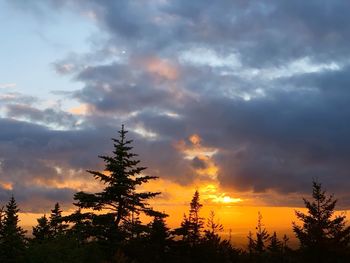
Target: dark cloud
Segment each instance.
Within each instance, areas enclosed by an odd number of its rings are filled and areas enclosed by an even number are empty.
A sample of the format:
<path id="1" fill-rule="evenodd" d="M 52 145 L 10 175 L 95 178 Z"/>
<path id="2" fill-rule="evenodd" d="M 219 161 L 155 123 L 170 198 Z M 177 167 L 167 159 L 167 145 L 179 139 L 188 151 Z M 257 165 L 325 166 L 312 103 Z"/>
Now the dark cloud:
<path id="1" fill-rule="evenodd" d="M 219 179 L 224 187 L 266 196 L 266 202 L 272 205 L 293 205 L 295 194 L 308 192 L 312 178 L 317 178 L 331 190 L 338 193 L 349 206 L 347 191 L 350 186 L 348 157 L 350 153 L 349 96 L 349 31 L 348 1 L 267 1 L 206 1 L 201 0 L 185 1 L 89 1 L 57 1 L 36 2 L 34 9 L 42 5 L 48 10 L 71 7 L 79 13 L 92 12 L 101 31 L 108 34 L 106 41 L 89 54 L 67 56 L 53 65 L 60 74 L 72 74 L 73 80 L 81 82 L 82 88 L 71 93 L 72 98 L 89 106 L 90 111 L 79 125 L 74 126 L 75 117 L 63 112 L 9 105 L 9 116 L 15 118 L 24 117 L 32 122 L 51 123 L 75 127 L 62 132 L 27 123 L 1 119 L 0 143 L 3 172 L 0 177 L 16 182 L 34 176 L 59 178 L 55 165 L 78 170 L 102 166 L 95 155 L 110 151 L 109 139 L 123 121 L 132 130 L 137 152 L 151 173 L 185 184 L 194 178 L 194 169 L 205 167 L 200 159 L 186 160 L 175 144 L 193 134 L 200 134 L 204 146 L 218 149 L 218 153 L 213 157 L 220 170 Z M 285 202 L 276 202 L 270 195 L 289 195 Z M 140 127 L 155 136 L 140 133 Z M 32 4 L 25 4 L 22 9 L 30 9 Z M 7 105 L 15 102 L 1 99 Z M 19 159 L 18 166 L 12 165 Z M 5 174 L 13 173 L 11 178 Z"/>
<path id="2" fill-rule="evenodd" d="M 13 118 L 23 118 L 33 122 L 38 122 L 43 123 L 48 125 L 52 124 L 64 127 L 74 128 L 77 123 L 77 118 L 71 114 L 60 110 L 50 109 L 52 108 L 41 110 L 27 105 L 19 104 L 10 104 L 6 106 L 7 110 L 7 116 Z"/>

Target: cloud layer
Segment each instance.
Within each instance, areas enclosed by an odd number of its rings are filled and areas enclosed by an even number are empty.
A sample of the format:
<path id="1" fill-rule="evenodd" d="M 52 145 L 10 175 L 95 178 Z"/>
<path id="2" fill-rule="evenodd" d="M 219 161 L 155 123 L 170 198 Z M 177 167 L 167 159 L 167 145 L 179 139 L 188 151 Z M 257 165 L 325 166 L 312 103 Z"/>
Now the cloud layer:
<path id="1" fill-rule="evenodd" d="M 186 158 L 177 145 L 194 134 L 200 135 L 202 146 L 217 150 L 210 157 L 218 168 L 218 179 L 222 187 L 231 191 L 266 195 L 266 204 L 276 205 L 269 195 L 290 195 L 292 200 L 281 201 L 278 205 L 294 205 L 295 193 L 308 193 L 312 178 L 316 178 L 347 201 L 350 182 L 348 157 L 350 153 L 349 97 L 350 69 L 349 30 L 348 1 L 271 1 L 264 3 L 260 1 L 169 1 L 165 0 L 139 1 L 75 1 L 37 1 L 35 5 L 12 1 L 23 12 L 53 12 L 69 8 L 83 16 L 87 14 L 103 33 L 103 37 L 95 42 L 89 54 L 71 54 L 59 61 L 52 62 L 58 74 L 68 75 L 82 84 L 82 88 L 65 94 L 65 98 L 79 103 L 80 110 L 71 111 L 36 107 L 34 99 L 22 94 L 2 93 L 0 102 L 5 114 L 1 121 L 0 140 L 1 180 L 4 188 L 0 192 L 1 198 L 10 191 L 20 192 L 24 200 L 34 194 L 45 199 L 58 198 L 65 202 L 78 185 L 68 189 L 59 182 L 75 178 L 83 185 L 83 170 L 101 167 L 96 155 L 110 151 L 110 139 L 123 122 L 132 131 L 131 135 L 135 140 L 135 149 L 151 173 L 181 184 L 191 184 L 196 176 L 196 170 L 207 165 L 199 155 Z"/>

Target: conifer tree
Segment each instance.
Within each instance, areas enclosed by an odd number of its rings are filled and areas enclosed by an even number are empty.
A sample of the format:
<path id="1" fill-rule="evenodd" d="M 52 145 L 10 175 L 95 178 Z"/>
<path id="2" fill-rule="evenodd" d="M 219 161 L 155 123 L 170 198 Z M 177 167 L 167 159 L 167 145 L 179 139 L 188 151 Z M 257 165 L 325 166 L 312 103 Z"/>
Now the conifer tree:
<path id="1" fill-rule="evenodd" d="M 50 231 L 53 238 L 55 238 L 64 235 L 64 234 L 68 227 L 68 225 L 63 222 L 62 211 L 60 208 L 59 202 L 58 204 L 57 202 L 54 207 L 55 208 L 51 210 L 50 221 L 49 219 Z"/>
<path id="2" fill-rule="evenodd" d="M 208 232 L 214 235 L 218 234 L 219 232 L 223 231 L 223 225 L 218 222 L 220 221 L 216 221 L 215 218 L 215 212 L 213 211 L 211 211 L 208 219 L 207 220 L 207 224 L 208 230 L 205 231 Z"/>
<path id="3" fill-rule="evenodd" d="M 199 192 L 196 190 L 191 201 L 190 205 L 189 216 L 184 215 L 183 222 L 182 220 L 181 225 L 179 228 L 175 229 L 174 233 L 177 235 L 181 235 L 183 241 L 188 242 L 192 245 L 196 245 L 199 241 L 201 237 L 201 232 L 203 228 L 204 224 L 203 218 L 199 215 L 200 210 L 202 206 L 200 202 Z"/>
<path id="4" fill-rule="evenodd" d="M 164 217 L 154 217 L 153 221 L 150 223 L 149 230 L 150 228 L 149 238 L 152 243 L 155 243 L 165 246 L 166 242 L 171 239 L 169 229 L 166 225 L 166 223 L 164 219 Z"/>
<path id="5" fill-rule="evenodd" d="M 181 224 L 179 228 L 177 228 L 173 231 L 175 235 L 181 236 L 182 237 L 182 241 L 187 242 L 189 242 L 190 237 L 189 239 L 191 228 L 191 223 L 185 213 L 183 216 L 183 221 L 182 219 Z"/>
<path id="6" fill-rule="evenodd" d="M 26 246 L 25 231 L 18 225 L 19 221 L 18 214 L 19 210 L 16 202 L 13 195 L 6 206 L 2 227 L 0 235 L 0 262 L 9 263 L 21 262 L 24 251 Z"/>
<path id="7" fill-rule="evenodd" d="M 267 247 L 268 250 L 273 253 L 278 253 L 282 251 L 283 244 L 278 238 L 276 232 L 274 232 L 270 238 L 270 241 Z"/>
<path id="8" fill-rule="evenodd" d="M 197 243 L 199 240 L 201 236 L 201 230 L 203 229 L 204 223 L 203 219 L 199 214 L 201 207 L 202 209 L 202 204 L 200 203 L 200 199 L 199 192 L 196 190 L 194 194 L 190 204 L 189 219 L 191 227 L 190 230 L 190 238 L 193 244 Z"/>
<path id="9" fill-rule="evenodd" d="M 38 224 L 34 227 L 33 228 L 32 232 L 34 237 L 34 241 L 43 242 L 48 240 L 51 236 L 50 225 L 49 221 L 46 216 L 46 215 L 43 216 L 37 219 Z"/>
<path id="10" fill-rule="evenodd" d="M 107 221 L 112 223 L 114 228 L 117 232 L 120 230 L 121 223 L 124 224 L 130 223 L 130 218 L 133 213 L 135 217 L 142 213 L 151 216 L 164 216 L 164 214 L 156 211 L 148 205 L 148 201 L 161 193 L 157 192 L 140 192 L 136 188 L 151 180 L 157 179 L 159 177 L 142 175 L 146 167 L 139 166 L 140 161 L 134 158 L 138 156 L 130 151 L 134 148 L 131 146 L 132 140 L 127 140 L 126 136 L 127 132 L 122 124 L 118 139 L 112 138 L 114 149 L 111 156 L 98 156 L 104 161 L 105 165 L 104 171 L 98 171 L 88 170 L 88 173 L 92 174 L 94 178 L 104 183 L 105 187 L 101 192 L 95 193 L 91 193 L 79 192 L 75 194 L 74 199 L 78 202 L 74 203 L 81 209 L 87 208 L 97 211 L 107 211 L 103 214 L 94 214 L 96 222 L 103 218 L 110 218 Z"/>
<path id="11" fill-rule="evenodd" d="M 91 235 L 92 237 L 92 214 L 90 213 L 82 213 L 80 208 L 74 212 L 74 213 L 64 217 L 64 221 L 68 222 L 72 224 L 71 228 L 67 230 L 68 234 L 75 239 L 80 243 L 84 243 L 88 240 Z"/>
<path id="12" fill-rule="evenodd" d="M 258 221 L 256 229 L 255 238 L 254 240 L 253 234 L 249 231 L 248 240 L 248 249 L 250 253 L 258 257 L 260 257 L 266 250 L 267 245 L 266 243 L 269 239 L 269 235 L 267 231 L 264 227 L 262 221 L 262 216 L 260 212 L 258 212 Z"/>
<path id="13" fill-rule="evenodd" d="M 149 224 L 149 234 L 148 236 L 149 246 L 152 251 L 152 262 L 166 262 L 165 257 L 165 255 L 171 244 L 172 240 L 169 229 L 166 224 L 164 217 L 154 217 L 153 221 Z"/>
<path id="14" fill-rule="evenodd" d="M 250 256 L 254 256 L 253 255 L 255 252 L 255 244 L 253 235 L 251 231 L 250 230 L 247 237 L 248 241 L 247 247 L 248 251 L 248 252 Z"/>
<path id="15" fill-rule="evenodd" d="M 219 243 L 221 239 L 219 235 L 220 234 L 218 233 L 223 231 L 223 225 L 218 222 L 220 221 L 216 221 L 215 218 L 215 212 L 213 211 L 211 211 L 208 219 L 207 220 L 207 228 L 209 228 L 204 231 L 205 235 L 205 239 L 215 245 Z"/>
<path id="16" fill-rule="evenodd" d="M 326 193 L 322 188 L 322 184 L 315 181 L 313 183 L 312 196 L 313 200 L 311 201 L 304 198 L 304 203 L 307 209 L 307 213 L 305 214 L 299 211 L 295 212 L 298 219 L 302 221 L 302 225 L 298 225 L 293 221 L 293 230 L 300 242 L 301 249 L 309 255 L 314 260 L 325 260 L 325 254 L 334 255 L 344 252 L 348 247 L 350 240 L 350 227 L 346 225 L 346 217 L 344 214 L 335 216 L 335 208 L 337 201 L 332 195 L 326 195 Z"/>
<path id="17" fill-rule="evenodd" d="M 256 229 L 256 236 L 255 245 L 255 249 L 258 254 L 265 252 L 266 248 L 266 242 L 268 241 L 269 237 L 269 235 L 263 225 L 262 220 L 262 216 L 260 212 L 258 214 L 258 223 Z"/>

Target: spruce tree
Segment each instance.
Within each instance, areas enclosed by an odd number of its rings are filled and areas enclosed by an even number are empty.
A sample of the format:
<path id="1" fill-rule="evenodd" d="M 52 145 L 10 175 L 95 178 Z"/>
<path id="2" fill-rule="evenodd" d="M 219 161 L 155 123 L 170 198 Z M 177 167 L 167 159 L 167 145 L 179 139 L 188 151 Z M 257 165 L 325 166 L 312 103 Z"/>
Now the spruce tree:
<path id="1" fill-rule="evenodd" d="M 258 254 L 262 254 L 266 249 L 266 242 L 268 241 L 269 237 L 269 235 L 267 231 L 264 227 L 262 221 L 262 216 L 260 212 L 258 214 L 258 223 L 256 229 L 256 236 L 255 245 L 255 249 Z"/>
<path id="2" fill-rule="evenodd" d="M 266 252 L 267 244 L 267 243 L 269 239 L 269 235 L 262 222 L 262 216 L 260 212 L 258 212 L 258 222 L 256 228 L 255 239 L 251 232 L 249 232 L 248 239 L 248 245 L 249 255 L 253 255 L 259 259 L 261 259 L 262 255 Z"/>
<path id="3" fill-rule="evenodd" d="M 283 247 L 283 243 L 278 239 L 276 232 L 274 232 L 270 238 L 270 241 L 267 247 L 268 250 L 272 253 L 279 253 L 281 252 Z"/>
<path id="4" fill-rule="evenodd" d="M 165 246 L 166 242 L 171 239 L 169 229 L 166 225 L 166 223 L 164 219 L 164 217 L 154 217 L 153 221 L 150 223 L 149 228 L 150 229 L 149 238 L 150 242 L 158 244 L 162 246 Z"/>
<path id="5" fill-rule="evenodd" d="M 350 240 L 350 227 L 346 225 L 346 216 L 343 214 L 335 216 L 335 208 L 337 201 L 332 194 L 328 196 L 322 188 L 322 184 L 315 181 L 313 183 L 312 196 L 313 200 L 311 201 L 304 198 L 304 203 L 307 209 L 307 213 L 303 213 L 299 211 L 295 212 L 297 217 L 302 223 L 302 225 L 298 225 L 293 221 L 293 230 L 300 242 L 301 249 L 312 258 L 309 260 L 317 260 L 324 261 L 328 260 L 327 255 L 332 256 L 341 254 L 347 250 Z"/>
<path id="6" fill-rule="evenodd" d="M 202 204 L 200 203 L 200 199 L 199 192 L 196 190 L 194 194 L 190 204 L 189 219 L 191 228 L 190 235 L 190 239 L 193 244 L 197 243 L 199 240 L 201 236 L 201 232 L 204 226 L 204 222 L 202 216 L 201 218 L 199 214 L 201 207 L 202 209 Z"/>
<path id="7" fill-rule="evenodd" d="M 186 243 L 189 242 L 190 238 L 191 224 L 185 213 L 183 216 L 183 221 L 182 219 L 181 224 L 179 228 L 174 229 L 173 233 L 178 236 L 181 236 L 181 240 Z"/>
<path id="8" fill-rule="evenodd" d="M 206 224 L 208 229 L 206 230 L 205 231 L 206 235 L 209 236 L 214 236 L 218 235 L 218 233 L 223 231 L 223 225 L 218 222 L 220 221 L 216 221 L 215 218 L 215 212 L 213 211 L 211 211 L 208 219 L 207 220 L 207 224 Z"/>
<path id="9" fill-rule="evenodd" d="M 36 225 L 38 226 L 33 227 L 32 233 L 34 237 L 34 239 L 33 240 L 41 243 L 47 241 L 51 236 L 50 225 L 49 221 L 46 216 L 46 215 L 43 216 L 37 219 L 38 224 Z"/>
<path id="10" fill-rule="evenodd" d="M 5 213 L 2 225 L 0 236 L 0 262 L 9 263 L 22 262 L 23 256 L 26 246 L 25 231 L 18 225 L 19 221 L 18 214 L 19 210 L 13 195 L 6 206 Z"/>
<path id="11" fill-rule="evenodd" d="M 159 195 L 159 192 L 140 192 L 137 188 L 151 180 L 157 179 L 159 177 L 144 175 L 143 173 L 146 167 L 139 166 L 140 160 L 136 160 L 137 155 L 131 152 L 133 148 L 130 144 L 134 141 L 126 139 L 127 132 L 124 128 L 124 124 L 119 132 L 119 139 L 112 138 L 114 149 L 111 156 L 98 156 L 104 161 L 105 165 L 104 171 L 98 171 L 88 170 L 87 172 L 93 175 L 95 179 L 100 180 L 105 186 L 101 192 L 93 193 L 79 192 L 75 194 L 74 198 L 77 202 L 74 204 L 82 209 L 91 209 L 97 211 L 103 211 L 104 213 L 94 214 L 94 221 L 104 229 L 108 228 L 120 232 L 121 225 L 126 225 L 132 223 L 130 219 L 133 214 L 135 219 L 139 214 L 143 213 L 149 216 L 164 216 L 164 214 L 154 210 L 148 203 L 149 200 Z"/>
<path id="12" fill-rule="evenodd" d="M 151 251 L 152 256 L 150 258 L 152 259 L 151 262 L 166 262 L 165 256 L 167 251 L 168 251 L 172 241 L 172 237 L 171 237 L 169 229 L 166 224 L 164 217 L 155 217 L 151 223 L 149 225 L 149 231 L 148 240 L 149 248 L 152 252 Z"/>
<path id="13" fill-rule="evenodd" d="M 60 208 L 60 207 L 59 203 L 56 203 L 54 207 L 51 211 L 49 223 L 50 227 L 50 231 L 53 238 L 57 238 L 58 237 L 63 236 L 68 227 L 68 225 L 64 223 L 63 222 L 62 211 Z"/>
<path id="14" fill-rule="evenodd" d="M 199 213 L 202 206 L 201 202 L 200 204 L 200 199 L 199 192 L 196 190 L 194 194 L 190 204 L 190 208 L 188 218 L 184 213 L 184 217 L 180 227 L 174 230 L 175 235 L 181 235 L 183 241 L 187 242 L 191 245 L 196 245 L 200 240 L 201 236 L 201 232 L 204 226 L 204 222 L 202 217 L 200 217 Z"/>
<path id="15" fill-rule="evenodd" d="M 65 221 L 70 223 L 73 225 L 67 231 L 67 232 L 71 238 L 72 237 L 81 244 L 87 242 L 90 237 L 91 237 L 93 232 L 92 229 L 92 216 L 94 216 L 90 213 L 82 213 L 80 208 L 73 213 L 65 217 L 64 218 Z"/>

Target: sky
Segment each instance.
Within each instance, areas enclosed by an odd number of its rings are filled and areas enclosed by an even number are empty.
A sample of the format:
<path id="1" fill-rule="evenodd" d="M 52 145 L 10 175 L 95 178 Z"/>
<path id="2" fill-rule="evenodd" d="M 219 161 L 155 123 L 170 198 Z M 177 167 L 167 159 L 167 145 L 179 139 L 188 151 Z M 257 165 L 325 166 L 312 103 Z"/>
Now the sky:
<path id="1" fill-rule="evenodd" d="M 159 176 L 159 180 L 148 184 L 149 189 L 163 193 L 153 204 L 171 215 L 169 219 L 173 227 L 180 221 L 195 189 L 199 191 L 207 213 L 214 209 L 227 227 L 244 232 L 255 225 L 258 211 L 262 211 L 267 228 L 291 228 L 295 208 L 303 207 L 302 197 L 309 197 L 312 180 L 317 180 L 339 199 L 338 209 L 350 209 L 350 161 L 349 87 L 350 81 L 350 32 L 349 1 L 225 0 L 220 1 L 198 0 L 120 0 L 116 1 L 92 0 L 0 0 L 0 174 L 0 202 L 5 204 L 13 193 L 21 207 L 24 225 L 34 224 L 39 214 L 47 213 L 56 201 L 67 211 L 71 211 L 74 193 L 81 190 L 95 192 L 102 188 L 85 170 L 90 169 L 103 169 L 103 164 L 97 156 L 110 153 L 113 147 L 110 138 L 117 136 L 117 132 L 124 123 L 142 164 L 148 167 L 146 174 Z"/>

